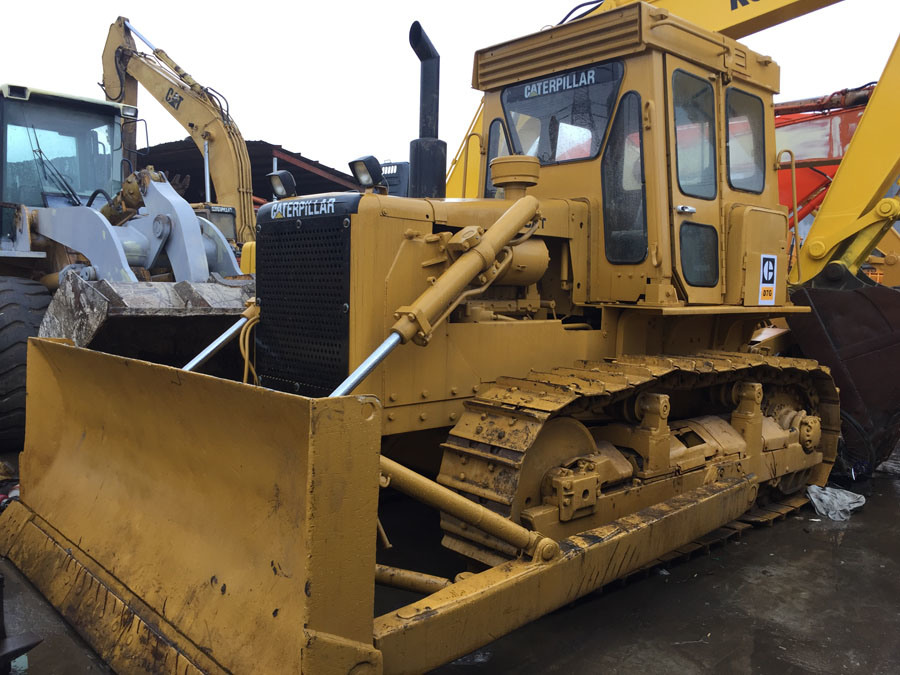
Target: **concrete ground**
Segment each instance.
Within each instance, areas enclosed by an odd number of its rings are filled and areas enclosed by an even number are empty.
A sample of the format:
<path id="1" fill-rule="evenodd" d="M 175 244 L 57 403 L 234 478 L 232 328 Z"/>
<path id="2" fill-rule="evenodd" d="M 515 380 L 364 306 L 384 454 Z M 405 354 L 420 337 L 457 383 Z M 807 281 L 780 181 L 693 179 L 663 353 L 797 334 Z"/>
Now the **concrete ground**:
<path id="1" fill-rule="evenodd" d="M 28 632 L 42 638 L 42 643 L 12 663 L 12 675 L 58 675 L 105 674 L 111 672 L 40 595 L 8 560 L 0 558 L 0 572 L 5 580 L 3 609 L 7 634 L 13 636 Z"/>
<path id="2" fill-rule="evenodd" d="M 772 527 L 756 528 L 702 556 L 619 587 L 592 594 L 434 672 L 442 675 L 492 673 L 683 673 L 861 673 L 884 674 L 900 672 L 900 508 L 900 475 L 876 474 L 869 502 L 846 523 L 819 518 L 809 506 Z M 7 561 L 0 561 L 0 570 L 6 577 L 5 624 L 10 635 L 31 630 L 45 637 L 43 644 L 15 663 L 13 672 L 58 675 L 109 672 Z M 379 599 L 379 612 L 409 599 L 398 596 Z"/>

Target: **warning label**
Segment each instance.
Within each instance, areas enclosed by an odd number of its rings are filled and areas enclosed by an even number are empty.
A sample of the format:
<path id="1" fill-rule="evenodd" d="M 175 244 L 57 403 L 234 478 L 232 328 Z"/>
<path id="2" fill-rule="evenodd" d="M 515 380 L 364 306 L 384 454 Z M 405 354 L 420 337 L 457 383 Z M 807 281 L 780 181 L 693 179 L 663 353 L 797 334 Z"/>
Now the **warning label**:
<path id="1" fill-rule="evenodd" d="M 775 292 L 777 272 L 777 257 L 773 255 L 761 255 L 760 270 L 759 305 L 775 305 Z"/>

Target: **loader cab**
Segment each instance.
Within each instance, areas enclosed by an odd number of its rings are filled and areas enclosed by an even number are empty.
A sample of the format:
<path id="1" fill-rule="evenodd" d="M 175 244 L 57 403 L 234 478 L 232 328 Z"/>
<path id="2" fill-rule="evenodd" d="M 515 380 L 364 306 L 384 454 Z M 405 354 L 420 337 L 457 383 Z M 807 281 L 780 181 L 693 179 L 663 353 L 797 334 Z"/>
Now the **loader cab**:
<path id="1" fill-rule="evenodd" d="M 57 207 L 87 203 L 98 188 L 111 196 L 121 189 L 122 159 L 121 121 L 124 108 L 135 110 L 126 106 L 65 96 L 12 85 L 3 85 L 0 89 L 0 162 L 0 201 L 32 207 Z M 99 193 L 92 205 L 97 209 L 105 203 L 105 198 Z"/>
<path id="2" fill-rule="evenodd" d="M 542 199 L 559 198 L 589 203 L 589 220 L 570 239 L 573 278 L 583 277 L 588 282 L 572 291 L 576 304 L 731 305 L 761 306 L 785 304 L 788 255 L 787 212 L 778 205 L 772 96 L 778 86 L 778 65 L 725 37 L 699 29 L 640 2 L 628 11 L 588 18 L 477 52 L 474 85 L 485 91 L 483 197 L 504 197 L 491 183 L 490 162 L 497 157 L 512 154 L 534 155 L 541 163 L 540 184 L 529 193 Z"/>

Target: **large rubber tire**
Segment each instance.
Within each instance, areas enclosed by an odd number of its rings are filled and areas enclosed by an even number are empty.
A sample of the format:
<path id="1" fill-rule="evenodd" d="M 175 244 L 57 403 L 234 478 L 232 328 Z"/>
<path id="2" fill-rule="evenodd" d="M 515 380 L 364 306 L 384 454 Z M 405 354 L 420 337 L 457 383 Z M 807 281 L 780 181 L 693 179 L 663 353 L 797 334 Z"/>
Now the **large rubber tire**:
<path id="1" fill-rule="evenodd" d="M 0 276 L 0 451 L 3 455 L 21 452 L 24 442 L 26 395 L 26 355 L 28 338 L 37 336 L 39 327 L 51 299 L 48 289 L 38 282 L 20 278 Z"/>

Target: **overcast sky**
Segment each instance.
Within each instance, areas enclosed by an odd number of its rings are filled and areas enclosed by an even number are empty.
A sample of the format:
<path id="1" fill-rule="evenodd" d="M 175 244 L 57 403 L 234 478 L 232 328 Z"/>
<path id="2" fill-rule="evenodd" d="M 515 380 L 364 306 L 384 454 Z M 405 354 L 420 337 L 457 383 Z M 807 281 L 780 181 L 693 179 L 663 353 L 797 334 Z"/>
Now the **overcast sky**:
<path id="1" fill-rule="evenodd" d="M 407 43 L 410 22 L 419 19 L 441 56 L 440 136 L 447 142 L 450 156 L 456 151 L 481 97 L 470 88 L 473 51 L 555 24 L 578 2 L 457 0 L 448 3 L 401 0 L 390 2 L 225 2 L 156 0 L 137 4 L 96 0 L 81 1 L 4 2 L 4 35 L 0 43 L 0 81 L 100 99 L 101 56 L 109 25 L 126 7 L 132 24 L 157 47 L 163 49 L 200 83 L 223 93 L 246 140 L 265 140 L 347 172 L 347 162 L 363 154 L 374 154 L 381 160 L 407 160 L 408 143 L 418 132 L 418 61 Z M 782 101 L 817 96 L 878 79 L 900 31 L 900 0 L 845 0 L 833 6 L 741 40 L 752 49 L 773 56 L 782 68 Z M 145 92 L 139 94 L 140 115 L 148 121 L 150 144 L 185 138 L 184 130 Z"/>

